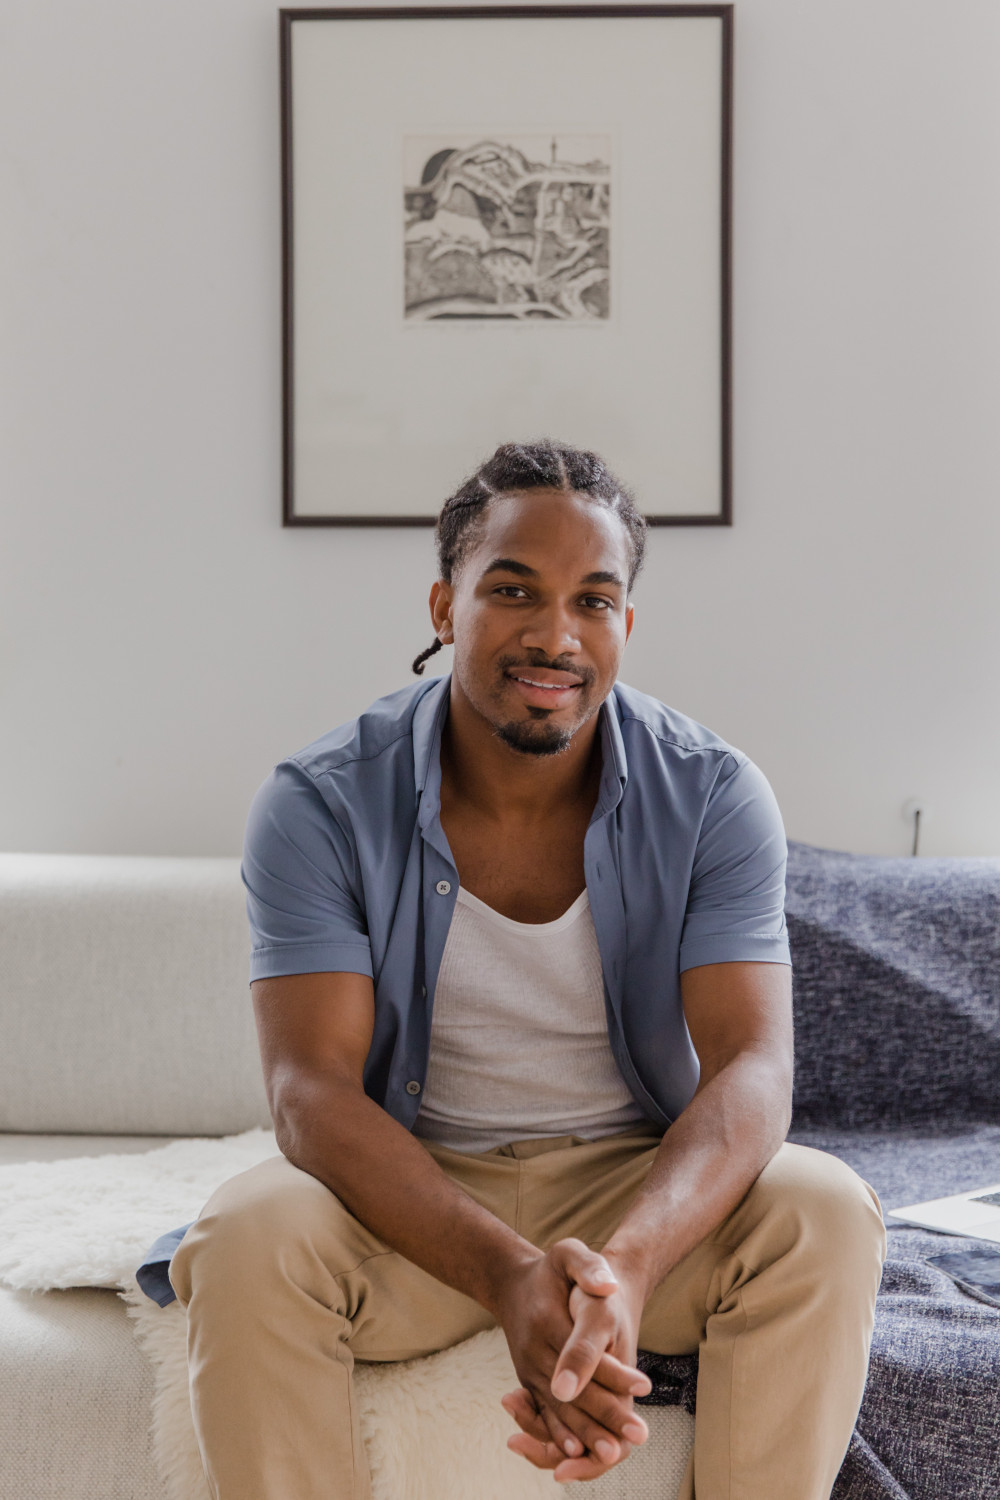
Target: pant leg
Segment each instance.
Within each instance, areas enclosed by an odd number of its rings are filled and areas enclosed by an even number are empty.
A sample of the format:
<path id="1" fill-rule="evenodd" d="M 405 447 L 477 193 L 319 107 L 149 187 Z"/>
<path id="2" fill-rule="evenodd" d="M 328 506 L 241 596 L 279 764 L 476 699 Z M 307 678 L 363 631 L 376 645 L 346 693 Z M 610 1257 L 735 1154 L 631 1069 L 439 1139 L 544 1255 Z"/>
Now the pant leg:
<path id="1" fill-rule="evenodd" d="M 786 1143 L 729 1218 L 668 1275 L 648 1300 L 640 1330 L 639 1347 L 664 1354 L 700 1353 L 695 1448 L 680 1500 L 784 1500 L 827 1500 L 850 1440 L 864 1390 L 877 1291 L 885 1252 L 885 1234 L 876 1194 L 848 1166 L 829 1154 Z M 600 1249 L 617 1227 L 654 1160 L 658 1143 L 632 1134 L 545 1152 L 529 1160 L 522 1190 L 521 1233 L 543 1247 L 570 1235 Z"/>
<path id="2" fill-rule="evenodd" d="M 660 1285 L 648 1302 L 639 1337 L 644 1348 L 677 1347 L 678 1299 L 696 1311 L 705 1329 L 699 1345 L 698 1405 L 693 1459 L 679 1500 L 814 1500 L 828 1500 L 851 1437 L 865 1388 L 875 1304 L 887 1242 L 875 1192 L 841 1161 L 821 1151 L 785 1144 L 729 1219 Z"/>
<path id="3" fill-rule="evenodd" d="M 646 1303 L 638 1346 L 668 1355 L 700 1351 L 695 1450 L 679 1500 L 782 1500 L 827 1500 L 850 1440 L 864 1390 L 877 1290 L 885 1251 L 885 1235 L 877 1196 L 848 1166 L 824 1152 L 785 1144 L 729 1218 L 667 1276 Z M 545 1155 L 532 1162 L 533 1180 L 522 1191 L 531 1221 L 524 1229 L 540 1245 L 571 1234 L 600 1249 L 616 1228 L 655 1156 L 656 1144 L 616 1136 L 569 1153 Z"/>
<path id="4" fill-rule="evenodd" d="M 370 1500 L 370 1478 L 352 1393 L 353 1359 L 400 1360 L 447 1348 L 494 1324 L 480 1304 L 441 1283 L 392 1250 L 365 1228 L 320 1181 L 277 1155 L 229 1180 L 211 1197 L 171 1260 L 170 1279 L 188 1317 L 188 1357 L 193 1418 L 210 1492 L 218 1500 Z M 516 1207 L 517 1161 L 470 1157 L 464 1187 L 499 1216 L 512 1222 Z M 443 1161 L 446 1171 L 464 1164 Z"/>

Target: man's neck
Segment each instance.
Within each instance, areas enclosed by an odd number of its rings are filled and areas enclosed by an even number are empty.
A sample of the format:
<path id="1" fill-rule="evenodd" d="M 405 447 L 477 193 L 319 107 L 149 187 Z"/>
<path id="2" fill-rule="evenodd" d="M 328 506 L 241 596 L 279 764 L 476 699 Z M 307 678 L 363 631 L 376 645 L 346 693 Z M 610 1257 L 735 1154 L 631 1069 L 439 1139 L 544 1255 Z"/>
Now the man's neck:
<path id="1" fill-rule="evenodd" d="M 483 818 L 499 821 L 536 821 L 550 817 L 585 800 L 594 803 L 602 769 L 597 713 L 574 736 L 565 752 L 539 756 L 508 747 L 453 684 L 441 744 L 442 800 L 455 800 L 475 809 Z"/>

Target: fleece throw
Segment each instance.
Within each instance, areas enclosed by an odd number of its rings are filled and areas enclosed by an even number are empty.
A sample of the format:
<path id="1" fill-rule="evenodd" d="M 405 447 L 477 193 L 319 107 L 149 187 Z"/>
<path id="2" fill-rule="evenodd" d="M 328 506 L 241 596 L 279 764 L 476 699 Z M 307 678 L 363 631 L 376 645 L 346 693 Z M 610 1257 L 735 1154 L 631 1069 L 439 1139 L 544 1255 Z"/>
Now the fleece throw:
<path id="1" fill-rule="evenodd" d="M 259 1128 L 229 1137 L 184 1139 L 145 1153 L 103 1155 L 45 1162 L 18 1163 L 0 1168 L 0 1282 L 15 1290 L 45 1290 L 74 1287 L 124 1287 L 153 1241 L 168 1229 L 195 1219 L 209 1196 L 223 1181 L 278 1152 L 274 1134 Z"/>

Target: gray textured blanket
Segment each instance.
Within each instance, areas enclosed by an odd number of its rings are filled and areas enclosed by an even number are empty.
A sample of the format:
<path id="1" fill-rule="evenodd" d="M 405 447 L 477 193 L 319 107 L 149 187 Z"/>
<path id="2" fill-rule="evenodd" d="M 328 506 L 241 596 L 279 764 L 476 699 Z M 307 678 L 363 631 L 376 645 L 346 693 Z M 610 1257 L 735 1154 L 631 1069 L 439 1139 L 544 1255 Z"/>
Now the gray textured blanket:
<path id="1" fill-rule="evenodd" d="M 855 856 L 791 845 L 787 906 L 795 974 L 797 1067 L 792 1140 L 841 1156 L 877 1189 L 885 1210 L 1000 1181 L 1000 859 L 901 860 Z M 854 1436 L 832 1500 L 996 1500 L 1000 1495 L 1000 1309 L 966 1293 L 926 1258 L 947 1251 L 983 1247 L 981 1242 L 893 1226 L 877 1309 L 868 1383 Z M 695 1406 L 697 1360 L 641 1357 L 655 1384 L 650 1402 Z"/>

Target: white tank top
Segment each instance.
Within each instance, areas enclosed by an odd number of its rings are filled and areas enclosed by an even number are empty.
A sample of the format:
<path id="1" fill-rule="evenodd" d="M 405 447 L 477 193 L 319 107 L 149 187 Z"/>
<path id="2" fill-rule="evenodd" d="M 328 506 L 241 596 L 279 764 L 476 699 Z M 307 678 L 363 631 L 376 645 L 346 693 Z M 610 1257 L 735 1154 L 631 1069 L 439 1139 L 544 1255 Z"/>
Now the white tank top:
<path id="1" fill-rule="evenodd" d="M 427 1075 L 414 1134 L 462 1152 L 482 1152 L 516 1140 L 571 1134 L 594 1140 L 647 1120 L 617 1069 L 609 1042 L 600 954 L 586 890 L 556 921 L 533 925 L 508 919 L 460 887 L 442 959 L 434 999 Z"/>

